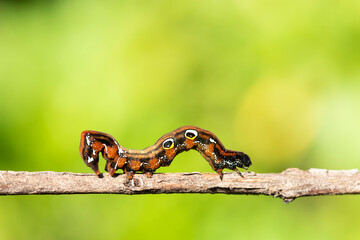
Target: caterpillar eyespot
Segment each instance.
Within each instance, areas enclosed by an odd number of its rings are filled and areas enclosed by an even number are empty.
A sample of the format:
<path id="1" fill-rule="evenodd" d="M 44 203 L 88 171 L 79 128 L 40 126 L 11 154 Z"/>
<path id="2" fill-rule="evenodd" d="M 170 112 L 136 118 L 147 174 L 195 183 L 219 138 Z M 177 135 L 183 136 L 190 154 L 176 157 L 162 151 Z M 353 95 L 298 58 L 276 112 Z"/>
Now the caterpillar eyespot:
<path id="1" fill-rule="evenodd" d="M 195 139 L 198 135 L 198 132 L 196 130 L 190 129 L 188 130 L 186 130 L 185 133 L 185 137 L 191 140 Z"/>
<path id="2" fill-rule="evenodd" d="M 162 145 L 165 150 L 170 149 L 174 147 L 174 140 L 172 138 L 168 138 L 170 139 L 165 140 Z"/>
<path id="3" fill-rule="evenodd" d="M 85 164 L 93 170 L 98 175 L 100 175 L 98 164 L 100 152 L 106 161 L 105 169 L 112 177 L 118 169 L 122 169 L 128 178 L 132 179 L 135 173 L 139 171 L 145 173 L 149 178 L 160 166 L 169 166 L 177 154 L 193 149 L 199 152 L 211 166 L 213 170 L 219 174 L 221 181 L 223 178 L 223 169 L 227 168 L 236 171 L 239 175 L 243 177 L 237 167 L 246 169 L 252 165 L 252 163 L 248 155 L 242 152 L 234 151 L 226 149 L 216 136 L 209 131 L 193 126 L 185 126 L 177 129 L 163 136 L 153 145 L 142 150 L 137 150 L 127 149 L 119 145 L 117 141 L 110 135 L 105 133 L 90 130 L 82 132 L 80 143 L 80 154 Z M 170 151 L 166 150 L 173 149 Z"/>

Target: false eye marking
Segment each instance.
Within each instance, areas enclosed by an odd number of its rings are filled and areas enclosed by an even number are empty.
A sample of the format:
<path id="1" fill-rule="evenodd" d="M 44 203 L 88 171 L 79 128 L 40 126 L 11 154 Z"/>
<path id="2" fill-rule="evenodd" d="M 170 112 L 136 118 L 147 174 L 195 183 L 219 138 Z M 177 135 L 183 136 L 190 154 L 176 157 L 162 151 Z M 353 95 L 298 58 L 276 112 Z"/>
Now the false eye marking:
<path id="1" fill-rule="evenodd" d="M 185 133 L 185 137 L 192 140 L 196 138 L 198 136 L 198 132 L 196 130 L 188 129 L 190 130 L 186 130 Z"/>
<path id="2" fill-rule="evenodd" d="M 167 139 L 163 142 L 162 146 L 165 150 L 170 149 L 174 147 L 174 140 L 173 138 L 169 138 Z"/>

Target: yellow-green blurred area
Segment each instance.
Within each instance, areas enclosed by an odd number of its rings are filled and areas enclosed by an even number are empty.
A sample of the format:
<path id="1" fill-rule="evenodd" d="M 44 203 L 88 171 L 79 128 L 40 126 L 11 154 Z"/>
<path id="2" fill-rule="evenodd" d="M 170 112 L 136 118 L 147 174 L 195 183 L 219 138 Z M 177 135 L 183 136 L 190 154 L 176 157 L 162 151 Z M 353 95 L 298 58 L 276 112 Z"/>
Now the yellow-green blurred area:
<path id="1" fill-rule="evenodd" d="M 153 144 L 164 134 L 184 125 L 194 125 L 214 132 L 227 148 L 246 152 L 251 158 L 254 165 L 249 169 L 258 173 L 282 171 L 289 167 L 339 169 L 360 168 L 360 2 L 356 0 L 234 1 L 211 0 L 207 1 L 80 1 L 0 1 L 0 2 L 0 169 L 19 171 L 49 171 L 92 172 L 83 162 L 79 154 L 80 133 L 84 130 L 96 130 L 112 134 L 121 145 L 127 148 L 142 149 Z M 36 196 L 16 196 L 0 197 L 0 239 L 283 239 L 355 239 L 360 233 L 360 200 L 358 196 L 340 196 L 301 198 L 285 206 L 281 200 L 266 196 L 248 196 L 184 194 L 180 195 L 154 195 L 132 196 L 110 195 Z M 207 163 L 195 150 L 178 155 L 169 168 L 161 168 L 156 172 L 214 172 Z M 100 158 L 102 170 L 106 161 Z"/>

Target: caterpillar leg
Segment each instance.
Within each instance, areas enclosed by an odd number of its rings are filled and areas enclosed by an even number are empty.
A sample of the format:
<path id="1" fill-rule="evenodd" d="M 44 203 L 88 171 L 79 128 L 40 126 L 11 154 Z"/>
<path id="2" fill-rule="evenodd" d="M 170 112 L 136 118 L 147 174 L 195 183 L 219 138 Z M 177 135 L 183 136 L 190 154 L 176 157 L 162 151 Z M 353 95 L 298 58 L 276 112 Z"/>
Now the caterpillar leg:
<path id="1" fill-rule="evenodd" d="M 223 180 L 223 171 L 222 173 L 223 169 L 216 169 L 215 171 L 218 173 L 221 181 Z"/>
<path id="2" fill-rule="evenodd" d="M 243 174 L 235 167 L 234 169 L 231 169 L 237 172 L 240 176 L 244 178 Z"/>
<path id="3" fill-rule="evenodd" d="M 151 178 L 153 174 L 153 172 L 151 171 L 146 171 L 145 174 L 148 178 Z"/>
<path id="4" fill-rule="evenodd" d="M 110 161 L 107 165 L 108 172 L 113 178 L 115 174 L 116 173 L 116 169 L 112 167 L 111 168 L 111 163 Z"/>
<path id="5" fill-rule="evenodd" d="M 133 177 L 135 173 L 134 171 L 125 169 L 124 171 L 126 175 L 129 180 L 133 179 Z"/>
<path id="6" fill-rule="evenodd" d="M 98 161 L 94 161 L 91 163 L 86 164 L 93 170 L 96 175 L 100 176 L 101 174 L 99 170 L 98 163 Z"/>

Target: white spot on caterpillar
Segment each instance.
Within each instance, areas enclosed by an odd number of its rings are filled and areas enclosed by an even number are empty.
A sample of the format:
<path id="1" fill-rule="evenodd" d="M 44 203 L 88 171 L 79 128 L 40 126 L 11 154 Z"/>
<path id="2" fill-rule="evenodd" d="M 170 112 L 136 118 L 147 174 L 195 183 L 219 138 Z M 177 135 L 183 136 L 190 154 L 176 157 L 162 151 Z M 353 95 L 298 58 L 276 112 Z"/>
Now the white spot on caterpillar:
<path id="1" fill-rule="evenodd" d="M 118 160 L 115 165 L 114 169 L 116 170 L 117 169 L 119 160 Z"/>
<path id="2" fill-rule="evenodd" d="M 140 166 L 145 165 L 150 166 L 150 164 L 146 162 L 141 162 Z"/>
<path id="3" fill-rule="evenodd" d="M 94 161 L 94 158 L 93 157 L 89 157 L 88 159 L 88 163 L 90 163 Z"/>
<path id="4" fill-rule="evenodd" d="M 216 144 L 216 141 L 212 138 L 208 139 L 211 140 L 209 141 Z"/>
<path id="5" fill-rule="evenodd" d="M 123 152 L 124 154 L 124 150 L 122 150 L 120 146 L 116 140 L 114 140 L 115 143 L 118 148 L 118 153 L 120 156 Z"/>
<path id="6" fill-rule="evenodd" d="M 194 141 L 194 143 L 199 144 L 200 148 L 201 146 L 200 150 L 206 150 L 207 149 L 207 145 L 203 143 L 202 143 L 199 141 Z"/>
<path id="7" fill-rule="evenodd" d="M 218 159 L 216 154 L 213 152 L 212 154 L 214 158 L 216 163 L 218 163 Z"/>
<path id="8" fill-rule="evenodd" d="M 86 138 L 87 145 L 89 145 L 89 147 L 91 143 L 90 140 L 90 135 L 87 135 Z"/>

